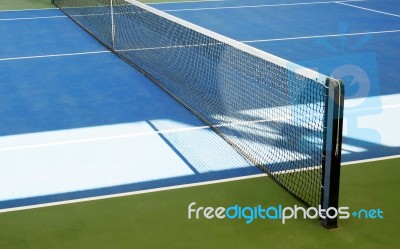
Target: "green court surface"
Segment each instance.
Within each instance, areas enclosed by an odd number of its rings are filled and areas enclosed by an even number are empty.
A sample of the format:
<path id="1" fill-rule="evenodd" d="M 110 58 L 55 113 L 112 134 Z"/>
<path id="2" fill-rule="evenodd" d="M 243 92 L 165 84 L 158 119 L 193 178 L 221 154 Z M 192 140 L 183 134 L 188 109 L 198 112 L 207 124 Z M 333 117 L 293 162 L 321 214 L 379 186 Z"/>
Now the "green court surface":
<path id="1" fill-rule="evenodd" d="M 0 10 L 10 10 L 27 9 L 48 8 L 54 8 L 54 4 L 51 4 L 51 0 L 1 0 L 0 6 Z M 146 3 L 165 2 L 171 2 L 168 0 L 141 0 L 140 2 Z M 179 1 L 174 1 L 176 2 L 180 1 L 178 0 Z"/>
<path id="2" fill-rule="evenodd" d="M 175 248 L 364 248 L 397 248 L 400 243 L 397 227 L 400 221 L 397 211 L 400 201 L 396 196 L 400 186 L 398 179 L 400 172 L 400 158 L 361 164 L 350 165 L 342 167 L 341 206 L 348 206 L 351 210 L 380 208 L 383 212 L 383 219 L 360 219 L 352 217 L 340 220 L 338 229 L 328 230 L 324 229 L 317 220 L 290 220 L 284 225 L 278 220 L 266 220 L 258 219 L 247 225 L 244 220 L 215 219 L 209 220 L 204 218 L 188 220 L 188 205 L 192 202 L 196 202 L 197 206 L 226 207 L 234 204 L 253 206 L 260 204 L 264 206 L 278 205 L 289 206 L 299 205 L 298 201 L 267 177 L 263 177 L 136 195 L 14 212 L 0 214 L 0 248 Z"/>
<path id="3" fill-rule="evenodd" d="M 1 0 L 0 6 L 0 10 L 9 10 L 28 9 L 47 8 L 54 8 L 54 5 L 51 4 L 51 0 Z"/>

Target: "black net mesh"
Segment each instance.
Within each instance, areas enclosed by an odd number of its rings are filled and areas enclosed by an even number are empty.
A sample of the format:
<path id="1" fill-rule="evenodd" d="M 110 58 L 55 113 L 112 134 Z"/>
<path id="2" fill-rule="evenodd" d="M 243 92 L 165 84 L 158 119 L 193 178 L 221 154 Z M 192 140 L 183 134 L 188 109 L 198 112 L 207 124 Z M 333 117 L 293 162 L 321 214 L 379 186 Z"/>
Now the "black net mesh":
<path id="1" fill-rule="evenodd" d="M 263 59 L 261 51 L 250 53 L 237 42 L 238 47 L 226 42 L 214 33 L 206 34 L 202 28 L 199 32 L 195 27 L 168 16 L 136 2 L 119 0 L 55 0 L 55 4 L 64 12 L 112 51 L 141 71 L 211 127 L 246 158 L 261 168 L 285 188 L 311 206 L 320 205 L 321 191 L 323 150 L 325 127 L 325 105 L 327 94 L 324 83 L 296 73 L 297 69 L 291 62 L 285 66 Z"/>

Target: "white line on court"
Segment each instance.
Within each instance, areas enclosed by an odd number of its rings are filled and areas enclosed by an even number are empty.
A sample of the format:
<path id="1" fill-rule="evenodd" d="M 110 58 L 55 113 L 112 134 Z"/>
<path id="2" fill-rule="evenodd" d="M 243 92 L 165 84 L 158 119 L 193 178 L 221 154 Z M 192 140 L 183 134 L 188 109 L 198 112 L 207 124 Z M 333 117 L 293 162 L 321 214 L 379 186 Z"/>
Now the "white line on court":
<path id="1" fill-rule="evenodd" d="M 162 2 L 146 3 L 149 5 L 155 5 L 172 4 L 179 4 L 192 3 L 196 3 L 213 2 L 233 2 L 236 0 L 194 0 L 192 1 L 188 0 L 190 1 L 185 1 L 173 2 L 175 1 L 167 2 Z"/>
<path id="2" fill-rule="evenodd" d="M 341 163 L 342 166 L 347 166 L 359 164 L 373 162 L 381 161 L 386 160 L 395 159 L 400 158 L 400 155 L 395 155 L 393 156 L 389 156 L 376 158 L 360 160 L 347 162 Z"/>
<path id="3" fill-rule="evenodd" d="M 262 177 L 268 177 L 268 175 L 264 173 L 259 174 L 229 178 L 225 179 L 203 182 L 179 185 L 152 189 L 136 191 L 124 193 L 108 195 L 86 198 L 72 200 L 56 202 L 34 205 L 12 208 L 4 209 L 0 209 L 0 213 L 19 211 L 39 208 L 71 204 L 91 201 L 107 199 L 121 197 L 137 195 L 165 191 L 193 187 L 209 185 L 228 182 L 257 178 Z M 342 163 L 342 166 L 348 165 L 347 166 L 359 164 L 364 163 L 373 162 L 392 159 L 400 158 L 400 155 L 396 155 L 394 156 L 390 156 L 350 162 Z"/>
<path id="4" fill-rule="evenodd" d="M 131 133 L 120 135 L 87 138 L 83 139 L 67 140 L 47 143 L 43 143 L 27 145 L 22 145 L 7 147 L 0 148 L 0 152 L 4 152 L 20 150 L 40 148 L 66 145 L 82 143 L 86 143 L 102 141 L 111 140 L 130 138 L 146 136 L 151 136 L 163 134 L 177 133 L 182 132 L 187 132 L 206 129 L 210 129 L 213 127 L 224 127 L 251 124 L 272 121 L 263 119 L 261 120 L 236 122 L 211 126 L 206 126 L 208 125 L 201 126 L 182 128 L 173 129 L 157 131 L 146 132 L 136 133 Z M 373 107 L 350 111 L 345 113 L 353 112 L 366 111 L 378 109 L 380 110 L 383 109 L 400 108 L 400 104 L 381 106 L 378 108 Z"/>
<path id="5" fill-rule="evenodd" d="M 47 143 L 28 145 L 17 146 L 0 148 L 0 152 L 17 150 L 26 149 L 38 148 L 55 146 L 72 144 L 92 142 L 118 139 L 129 138 L 144 136 L 164 134 L 176 132 L 192 131 L 197 130 L 211 128 L 208 126 L 199 126 L 197 127 L 193 127 L 167 130 L 163 131 L 156 131 L 137 133 L 125 134 L 121 135 L 109 136 L 89 138 L 63 141 Z"/>
<path id="6" fill-rule="evenodd" d="M 241 41 L 241 42 L 245 43 L 249 43 L 268 42 L 278 41 L 295 40 L 307 39 L 324 38 L 334 37 L 349 36 L 357 36 L 362 35 L 377 34 L 392 33 L 396 33 L 400 32 L 400 30 L 385 30 L 383 31 L 377 31 L 365 32 L 349 33 L 339 34 L 321 35 L 309 36 L 293 37 L 281 38 L 265 39 L 253 40 Z"/>
<path id="7" fill-rule="evenodd" d="M 120 197 L 136 195 L 163 191 L 170 190 L 179 189 L 198 186 L 215 184 L 219 183 L 235 181 L 254 178 L 261 177 L 267 177 L 267 175 L 263 173 L 253 175 L 237 177 L 211 181 L 195 183 L 178 185 L 174 186 L 150 189 L 146 190 L 135 191 L 124 193 L 108 195 L 86 198 L 72 200 L 57 202 L 49 203 L 20 207 L 4 209 L 0 209 L 0 213 L 24 210 L 31 209 L 46 207 L 77 203 L 91 201 Z"/>
<path id="8" fill-rule="evenodd" d="M 4 61 L 19 60 L 29 59 L 46 58 L 56 57 L 73 56 L 83 55 L 96 54 L 107 53 L 111 53 L 111 51 L 107 50 L 102 50 L 102 51 L 84 52 L 76 53 L 58 54 L 45 55 L 33 56 L 20 57 L 4 58 L 0 58 L 0 61 Z"/>
<path id="9" fill-rule="evenodd" d="M 379 110 L 385 109 L 400 108 L 400 104 L 396 104 L 392 105 L 380 106 L 368 108 L 362 108 L 350 110 L 346 111 L 345 109 L 345 113 L 360 112 L 368 111 Z"/>
<path id="10" fill-rule="evenodd" d="M 254 120 L 256 121 L 235 122 L 210 126 L 204 125 L 206 126 L 200 126 L 184 128 L 172 129 L 167 130 L 146 132 L 138 133 L 133 133 L 120 135 L 99 137 L 71 140 L 55 142 L 38 144 L 28 145 L 24 145 L 0 148 L 0 152 L 8 151 L 12 151 L 26 149 L 38 148 L 56 146 L 72 144 L 93 142 L 100 141 L 128 138 L 145 136 L 165 134 L 192 131 L 206 129 L 210 129 L 213 127 L 217 128 L 218 127 L 227 127 L 236 125 L 251 124 L 267 122 L 272 120 Z"/>
<path id="11" fill-rule="evenodd" d="M 250 40 L 240 41 L 243 43 L 250 43 L 271 42 L 275 41 L 296 40 L 304 39 L 327 38 L 331 37 L 352 36 L 365 35 L 374 34 L 397 33 L 399 34 L 400 30 L 388 30 L 384 31 L 377 31 L 367 32 L 349 33 L 341 34 L 321 35 L 312 36 L 292 37 L 282 38 L 266 39 Z M 18 57 L 4 58 L 0 58 L 0 61 L 20 60 L 29 59 L 45 58 L 56 57 L 70 56 L 85 55 L 105 53 L 109 53 L 112 51 L 104 50 L 103 51 L 83 52 L 78 53 L 56 54 L 47 55 L 31 56 Z M 118 50 L 118 52 L 124 51 L 139 50 L 145 50 L 166 48 L 183 47 L 187 47 L 188 45 L 183 46 L 172 46 L 168 47 L 148 48 L 136 49 Z"/>
<path id="12" fill-rule="evenodd" d="M 287 4 L 273 4 L 263 5 L 241 6 L 233 6 L 219 7 L 199 8 L 183 9 L 163 10 L 164 12 L 168 12 L 191 11 L 211 10 L 228 9 L 236 9 L 247 8 L 270 7 L 292 6 L 301 5 L 308 5 L 323 4 L 336 3 L 351 2 L 355 2 L 366 1 L 364 0 L 347 0 L 343 1 L 339 1 L 341 2 L 336 1 L 316 2 L 295 3 Z M 68 17 L 64 15 L 62 16 L 40 16 L 36 17 L 16 18 L 12 18 L 0 19 L 0 21 L 11 21 L 30 20 L 45 19 L 62 18 L 66 18 Z M 102 14 L 93 14 L 94 17 L 95 16 L 100 15 L 110 15 L 106 13 Z M 221 1 L 227 1 L 225 0 L 212 0 L 208 2 L 212 2 Z M 93 15 L 75 15 L 76 16 L 92 16 Z M 189 2 L 190 3 L 192 1 L 188 1 L 187 3 Z M 179 3 L 183 3 L 185 2 L 181 2 Z M 129 13 L 131 12 L 127 12 L 125 13 Z"/>
<path id="13" fill-rule="evenodd" d="M 10 10 L 0 10 L 0 12 L 15 12 L 30 11 L 35 11 L 50 10 L 56 10 L 59 8 L 41 8 L 39 9 L 26 9 Z"/>
<path id="14" fill-rule="evenodd" d="M 345 2 L 337 2 L 337 4 L 345 5 L 351 7 L 360 9 L 369 11 L 382 14 L 391 16 L 400 17 L 400 15 L 398 15 L 386 12 L 375 10 L 371 9 L 358 6 L 344 3 Z"/>
<path id="15" fill-rule="evenodd" d="M 162 11 L 167 12 L 171 12 L 190 11 L 194 11 L 211 10 L 232 9 L 256 8 L 267 7 L 274 7 L 293 6 L 310 5 L 325 4 L 329 4 L 347 2 L 360 2 L 365 0 L 347 0 L 345 1 L 332 1 L 316 2 L 312 2 L 292 3 L 272 4 L 254 5 L 233 6 L 217 7 L 194 8 L 180 9 L 162 10 Z"/>
<path id="16" fill-rule="evenodd" d="M 28 20 L 45 19 L 49 19 L 62 18 L 66 18 L 68 17 L 64 15 L 62 16 L 44 16 L 34 17 L 18 18 L 14 18 L 0 19 L 0 21 L 11 21 Z"/>
<path id="17" fill-rule="evenodd" d="M 298 40 L 305 39 L 326 38 L 333 37 L 350 36 L 354 36 L 374 34 L 396 33 L 400 33 L 400 30 L 388 30 L 384 31 L 377 31 L 367 32 L 349 33 L 341 34 L 321 35 L 312 36 L 292 37 L 282 38 L 266 39 L 250 40 L 240 41 L 243 43 L 252 43 L 271 42 L 275 41 Z M 33 56 L 15 57 L 7 58 L 0 58 L 0 61 L 23 60 L 28 59 L 47 58 L 54 57 L 73 56 L 82 55 L 98 54 L 105 53 L 109 53 L 112 51 L 104 50 L 103 51 L 83 52 L 76 53 L 58 54 L 45 55 Z M 143 50 L 167 48 L 182 47 L 184 46 L 171 46 L 171 47 L 148 48 L 144 48 Z M 118 52 L 125 51 L 132 51 L 130 50 L 118 50 Z M 134 50 L 142 50 L 140 49 L 131 49 Z"/>

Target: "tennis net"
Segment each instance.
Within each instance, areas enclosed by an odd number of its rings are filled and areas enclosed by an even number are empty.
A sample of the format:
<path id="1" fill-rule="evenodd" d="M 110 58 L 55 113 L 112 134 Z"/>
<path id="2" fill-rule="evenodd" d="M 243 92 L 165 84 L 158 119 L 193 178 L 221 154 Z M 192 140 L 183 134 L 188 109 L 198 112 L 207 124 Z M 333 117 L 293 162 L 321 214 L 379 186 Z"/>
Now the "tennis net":
<path id="1" fill-rule="evenodd" d="M 62 11 L 109 49 L 140 71 L 192 112 L 222 137 L 248 160 L 257 165 L 291 193 L 308 205 L 322 208 L 337 207 L 339 186 L 343 97 L 343 86 L 341 82 L 249 46 L 188 22 L 133 0 L 52 0 Z M 337 219 L 325 218 L 322 222 L 325 227 L 336 227 Z"/>

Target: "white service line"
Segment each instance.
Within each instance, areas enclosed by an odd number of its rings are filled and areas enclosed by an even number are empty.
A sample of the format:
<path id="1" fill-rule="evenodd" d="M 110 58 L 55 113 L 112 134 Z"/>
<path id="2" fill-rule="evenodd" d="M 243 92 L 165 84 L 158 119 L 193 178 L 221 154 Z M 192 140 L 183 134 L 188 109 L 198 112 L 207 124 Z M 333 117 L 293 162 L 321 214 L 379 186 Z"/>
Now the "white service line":
<path id="1" fill-rule="evenodd" d="M 194 1 L 187 0 L 189 1 L 185 1 L 173 2 L 174 1 L 168 2 L 162 2 L 146 3 L 149 5 L 155 5 L 172 4 L 179 4 L 192 3 L 196 3 L 213 2 L 233 2 L 236 0 L 192 0 Z"/>
<path id="2" fill-rule="evenodd" d="M 124 193 L 110 195 L 106 195 L 79 199 L 56 202 L 35 205 L 27 206 L 12 208 L 4 209 L 0 209 L 0 213 L 4 213 L 9 212 L 25 210 L 46 207 L 63 205 L 77 203 L 92 201 L 120 197 L 136 195 L 157 192 L 178 189 L 193 187 L 207 185 L 236 181 L 240 180 L 256 178 L 261 177 L 267 177 L 267 174 L 263 173 L 259 174 L 246 176 L 236 177 L 224 179 L 204 182 L 185 184 L 167 187 L 156 188 L 144 190 L 135 191 Z"/>
<path id="3" fill-rule="evenodd" d="M 374 162 L 386 160 L 395 159 L 400 158 L 400 155 L 395 155 L 393 156 L 389 156 L 376 158 L 360 160 L 356 161 L 353 161 L 341 163 L 342 166 L 349 166 L 364 163 Z"/>
<path id="4" fill-rule="evenodd" d="M 362 35 L 377 34 L 392 33 L 396 33 L 400 32 L 400 30 L 386 30 L 382 31 L 378 31 L 364 32 L 350 33 L 338 34 L 322 35 L 308 36 L 294 37 L 278 38 L 268 39 L 250 40 L 246 41 L 242 41 L 240 42 L 246 43 L 250 43 L 269 42 L 277 41 L 296 40 L 306 39 L 325 38 L 333 37 L 350 36 L 357 36 Z"/>
<path id="5" fill-rule="evenodd" d="M 188 132 L 192 131 L 222 127 L 237 126 L 245 125 L 249 124 L 262 123 L 271 121 L 272 120 L 260 119 L 261 120 L 247 121 L 235 122 L 210 126 L 207 125 L 191 127 L 171 129 L 166 130 L 136 133 L 130 133 L 121 135 L 98 137 L 89 138 L 81 139 L 69 140 L 46 143 L 33 144 L 27 145 L 22 145 L 6 147 L 0 147 L 0 152 L 4 152 L 20 150 L 40 148 L 57 146 L 84 143 L 96 142 L 101 141 L 121 139 L 138 137 L 145 136 L 149 136 L 166 134 L 184 132 Z M 379 106 L 380 107 L 366 108 L 349 111 L 345 111 L 345 113 L 364 111 L 370 110 L 381 109 L 385 109 L 400 108 L 400 104 L 393 104 L 395 105 Z"/>
<path id="6" fill-rule="evenodd" d="M 383 109 L 394 109 L 399 108 L 400 110 L 400 104 L 396 104 L 392 105 L 380 106 L 368 108 L 363 108 L 348 110 L 346 110 L 346 105 L 345 108 L 345 113 L 354 113 L 366 111 L 370 111 L 379 110 L 379 111 Z"/>
<path id="7" fill-rule="evenodd" d="M 171 129 L 167 130 L 146 132 L 138 133 L 133 133 L 120 135 L 99 137 L 71 140 L 62 141 L 47 143 L 14 146 L 8 147 L 0 147 L 0 152 L 20 150 L 27 149 L 39 148 L 56 146 L 72 144 L 93 142 L 120 139 L 147 136 L 175 133 L 192 131 L 215 128 L 220 127 L 228 127 L 238 125 L 252 124 L 266 122 L 271 120 L 255 120 L 253 121 L 233 122 L 231 123 L 208 126 L 207 125 L 201 126 L 182 128 Z"/>
<path id="8" fill-rule="evenodd" d="M 198 127 L 193 127 L 167 130 L 163 131 L 153 131 L 149 132 L 135 133 L 119 135 L 111 136 L 97 137 L 81 139 L 61 141 L 57 142 L 45 143 L 40 144 L 24 145 L 0 148 L 0 152 L 17 150 L 26 149 L 39 148 L 56 146 L 72 144 L 83 143 L 93 142 L 100 141 L 111 140 L 136 137 L 145 136 L 164 134 L 170 133 L 187 131 L 191 131 L 211 128 L 208 126 L 200 126 Z"/>
<path id="9" fill-rule="evenodd" d="M 275 4 L 261 5 L 241 6 L 237 6 L 215 7 L 195 8 L 185 9 L 181 9 L 163 10 L 161 11 L 168 12 L 193 11 L 209 10 L 230 9 L 252 8 L 263 7 L 273 7 L 288 6 L 305 5 L 324 4 L 335 3 L 352 2 L 356 2 L 365 1 L 363 0 L 349 0 L 345 1 L 342 1 L 338 2 L 338 1 L 316 2 L 294 3 L 286 4 Z M 29 20 L 44 19 L 63 18 L 67 18 L 67 16 L 63 15 L 61 16 L 40 16 L 36 17 L 16 18 L 12 18 L 0 19 L 0 21 L 10 21 Z M 102 15 L 107 15 L 107 13 L 102 13 L 104 14 L 92 14 L 93 16 Z M 226 1 L 224 0 L 212 0 L 209 2 L 220 1 Z M 73 15 L 76 16 L 91 16 L 90 14 L 88 15 Z M 188 1 L 187 3 L 189 2 L 190 3 L 192 1 Z M 181 2 L 179 3 L 183 3 L 185 2 Z M 203 2 L 205 1 L 200 1 Z M 155 4 L 150 4 L 153 5 Z M 115 13 L 118 14 L 120 13 Z"/>
<path id="10" fill-rule="evenodd" d="M 10 10 L 0 10 L 0 14 L 2 12 L 15 12 L 30 11 L 35 11 L 50 10 L 58 10 L 58 8 L 42 8 L 38 9 L 26 9 Z"/>
<path id="11" fill-rule="evenodd" d="M 18 18 L 14 18 L 0 19 L 0 21 L 13 21 L 28 20 L 45 19 L 49 19 L 62 18 L 66 18 L 68 17 L 64 15 L 62 16 L 44 16 L 34 17 Z"/>
<path id="12" fill-rule="evenodd" d="M 369 11 L 382 14 L 391 16 L 400 17 L 400 15 L 398 15 L 386 12 L 375 10 L 367 8 L 354 5 L 349 4 L 342 2 L 337 2 L 337 4 L 345 5 L 351 7 L 360 9 Z"/>
<path id="13" fill-rule="evenodd" d="M 349 36 L 353 36 L 373 34 L 395 33 L 399 33 L 400 30 L 388 30 L 384 31 L 378 31 L 366 32 L 352 33 L 340 34 L 322 35 L 310 36 L 294 37 L 280 38 L 268 39 L 250 40 L 240 41 L 243 43 L 252 43 L 271 42 L 275 41 L 298 40 L 304 39 L 325 38 L 334 37 Z M 0 58 L 0 61 L 17 60 L 29 59 L 44 58 L 52 57 L 73 56 L 79 55 L 92 54 L 108 53 L 111 51 L 105 50 L 104 51 L 84 52 L 80 53 L 60 54 L 45 55 L 35 56 L 17 57 L 7 58 Z M 119 52 L 145 50 L 167 49 L 174 48 L 186 47 L 195 46 L 206 46 L 210 44 L 198 44 L 196 45 L 186 45 L 176 46 L 162 47 L 144 48 L 117 50 Z M 215 45 L 217 44 L 212 44 Z"/>
<path id="14" fill-rule="evenodd" d="M 55 206 L 77 203 L 99 200 L 121 197 L 143 194 L 157 192 L 179 189 L 201 186 L 216 184 L 220 183 L 236 181 L 255 178 L 264 177 L 268 177 L 268 175 L 264 173 L 260 173 L 262 174 L 257 174 L 246 176 L 229 178 L 225 179 L 217 180 L 195 183 L 187 184 L 158 188 L 143 190 L 117 194 L 100 196 L 94 197 L 71 200 L 56 202 L 34 205 L 4 209 L 0 209 L 0 213 L 19 211 L 39 208 Z M 400 158 L 400 155 L 394 155 L 396 156 L 391 156 L 357 161 L 342 163 L 342 166 L 348 165 L 346 166 L 356 165 L 361 163 L 365 163 L 385 160 L 392 159 Z"/>
<path id="15" fill-rule="evenodd" d="M 234 6 L 216 7 L 193 8 L 182 9 L 178 9 L 162 10 L 162 11 L 167 12 L 171 12 L 190 11 L 194 11 L 211 10 L 232 9 L 256 8 L 269 7 L 274 7 L 293 6 L 310 5 L 325 4 L 329 4 L 347 2 L 360 2 L 365 0 L 348 0 L 346 1 L 333 1 L 313 2 L 292 3 L 273 4 L 253 5 Z"/>
<path id="16" fill-rule="evenodd" d="M 19 60 L 29 59 L 46 58 L 56 57 L 71 56 L 85 55 L 94 54 L 110 53 L 112 52 L 108 50 L 104 50 L 102 51 L 85 52 L 77 53 L 58 54 L 45 55 L 33 56 L 20 57 L 4 58 L 0 58 L 0 61 L 4 61 Z"/>

